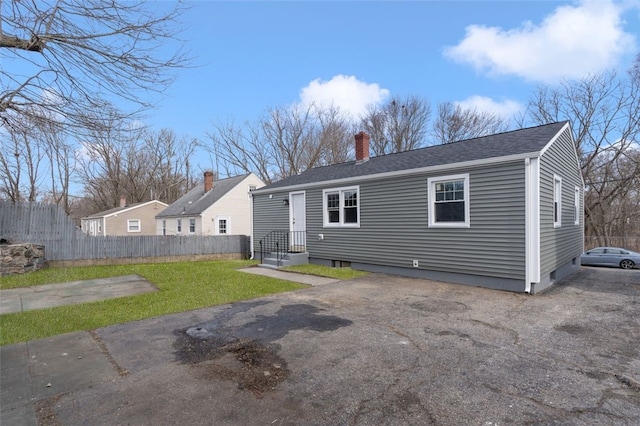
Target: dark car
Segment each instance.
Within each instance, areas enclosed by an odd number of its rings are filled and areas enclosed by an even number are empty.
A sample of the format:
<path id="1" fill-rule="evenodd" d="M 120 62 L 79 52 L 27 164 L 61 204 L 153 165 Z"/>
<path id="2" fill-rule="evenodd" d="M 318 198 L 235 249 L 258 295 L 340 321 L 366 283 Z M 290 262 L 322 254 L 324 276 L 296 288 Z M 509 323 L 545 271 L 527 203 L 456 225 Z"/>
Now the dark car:
<path id="1" fill-rule="evenodd" d="M 613 266 L 625 269 L 631 269 L 639 265 L 640 265 L 640 253 L 634 252 L 626 249 L 613 247 L 599 247 L 590 250 L 581 255 L 581 265 L 608 266 Z"/>

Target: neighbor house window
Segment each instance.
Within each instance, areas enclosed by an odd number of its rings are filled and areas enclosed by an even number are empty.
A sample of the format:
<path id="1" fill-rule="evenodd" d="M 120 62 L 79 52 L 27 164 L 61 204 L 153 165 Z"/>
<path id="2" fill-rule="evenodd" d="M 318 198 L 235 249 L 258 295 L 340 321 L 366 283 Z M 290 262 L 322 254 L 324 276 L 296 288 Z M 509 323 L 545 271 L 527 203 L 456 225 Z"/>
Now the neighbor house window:
<path id="1" fill-rule="evenodd" d="M 162 235 L 166 235 L 166 220 L 162 220 Z"/>
<path id="2" fill-rule="evenodd" d="M 128 232 L 140 232 L 140 220 L 136 219 L 129 219 L 127 225 L 128 223 Z"/>
<path id="3" fill-rule="evenodd" d="M 580 191 L 579 187 L 575 186 L 574 199 L 574 223 L 575 225 L 579 225 L 580 221 Z"/>
<path id="4" fill-rule="evenodd" d="M 323 190 L 323 204 L 324 218 L 323 222 L 325 227 L 359 227 L 360 218 L 359 201 L 359 186 L 352 187 Z"/>
<path id="5" fill-rule="evenodd" d="M 562 219 L 562 181 L 560 177 L 554 175 L 553 186 L 553 227 L 560 227 Z"/>
<path id="6" fill-rule="evenodd" d="M 469 174 L 461 174 L 432 178 L 428 179 L 429 204 L 428 209 L 429 223 L 429 227 L 470 227 L 469 206 Z"/>
<path id="7" fill-rule="evenodd" d="M 196 221 L 193 217 L 192 219 L 189 219 L 189 233 L 195 233 L 196 231 Z"/>
<path id="8" fill-rule="evenodd" d="M 229 218 L 224 217 L 226 218 L 217 218 L 217 226 L 216 228 L 217 234 L 223 234 L 221 235 L 228 234 L 229 232 Z"/>
<path id="9" fill-rule="evenodd" d="M 180 234 L 182 231 L 182 223 L 181 219 L 177 219 L 176 226 L 176 230 L 177 234 Z"/>

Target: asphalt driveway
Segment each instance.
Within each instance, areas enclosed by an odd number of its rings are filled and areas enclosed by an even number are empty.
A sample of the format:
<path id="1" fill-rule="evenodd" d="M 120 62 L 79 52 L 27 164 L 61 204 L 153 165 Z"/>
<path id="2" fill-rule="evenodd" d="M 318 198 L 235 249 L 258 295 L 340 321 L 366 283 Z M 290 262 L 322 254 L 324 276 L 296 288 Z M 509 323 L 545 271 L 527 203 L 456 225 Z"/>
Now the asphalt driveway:
<path id="1" fill-rule="evenodd" d="M 640 425 L 640 271 L 585 268 L 544 293 L 534 296 L 378 274 L 279 295 L 52 338 L 2 348 L 2 424 L 33 424 L 34 412 L 40 424 L 145 425 L 181 424 L 204 425 L 450 425 L 549 424 L 586 425 L 601 424 Z M 29 385 L 17 395 L 19 387 L 6 387 L 18 381 Z"/>

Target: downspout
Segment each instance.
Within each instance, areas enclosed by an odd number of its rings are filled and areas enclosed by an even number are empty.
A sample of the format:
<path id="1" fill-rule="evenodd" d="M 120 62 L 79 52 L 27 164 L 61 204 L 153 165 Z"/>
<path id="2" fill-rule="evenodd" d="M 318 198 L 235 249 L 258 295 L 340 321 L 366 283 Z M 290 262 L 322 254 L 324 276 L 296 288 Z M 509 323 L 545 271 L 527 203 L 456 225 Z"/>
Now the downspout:
<path id="1" fill-rule="evenodd" d="M 253 216 L 253 207 L 254 209 L 253 200 L 253 194 L 250 190 L 249 192 L 250 216 L 250 233 L 249 237 L 250 249 L 250 260 L 254 260 L 255 255 L 254 251 L 253 240 L 254 225 Z"/>

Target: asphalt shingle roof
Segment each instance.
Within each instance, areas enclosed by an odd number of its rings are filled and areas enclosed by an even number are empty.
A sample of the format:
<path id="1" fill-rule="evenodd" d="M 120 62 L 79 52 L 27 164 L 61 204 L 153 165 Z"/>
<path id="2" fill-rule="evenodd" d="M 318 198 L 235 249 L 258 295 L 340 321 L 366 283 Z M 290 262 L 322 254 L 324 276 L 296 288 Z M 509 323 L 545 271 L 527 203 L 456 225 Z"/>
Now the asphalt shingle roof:
<path id="1" fill-rule="evenodd" d="M 310 169 L 298 175 L 291 176 L 259 189 L 264 190 L 341 179 L 358 177 L 382 173 L 428 167 L 528 153 L 540 151 L 568 122 L 564 121 L 471 139 L 408 151 L 374 157 L 365 162 L 358 164 L 354 161 Z"/>
<path id="2" fill-rule="evenodd" d="M 169 206 L 156 216 L 157 218 L 168 217 L 190 216 L 199 215 L 210 206 L 221 198 L 250 174 L 245 174 L 214 181 L 212 190 L 204 194 L 204 183 L 199 184 L 176 201 Z"/>

